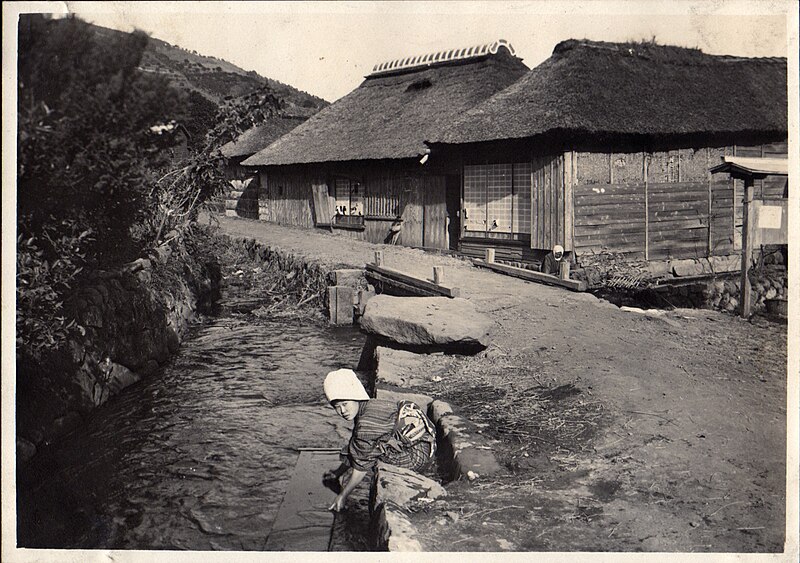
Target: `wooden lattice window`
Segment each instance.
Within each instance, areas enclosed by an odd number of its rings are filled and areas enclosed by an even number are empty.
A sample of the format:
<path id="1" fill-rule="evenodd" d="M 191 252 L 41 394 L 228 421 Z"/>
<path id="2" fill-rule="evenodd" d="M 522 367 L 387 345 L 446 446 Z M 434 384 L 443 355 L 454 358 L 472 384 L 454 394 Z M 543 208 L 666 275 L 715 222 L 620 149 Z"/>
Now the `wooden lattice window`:
<path id="1" fill-rule="evenodd" d="M 335 210 L 334 225 L 350 226 L 363 225 L 364 217 L 364 192 L 363 185 L 359 182 L 351 179 L 339 177 L 334 179 L 334 188 Z"/>
<path id="2" fill-rule="evenodd" d="M 369 217 L 394 219 L 401 216 L 402 212 L 401 202 L 402 186 L 396 186 L 384 183 L 380 185 L 369 185 L 366 190 L 365 201 L 365 215 Z"/>
<path id="3" fill-rule="evenodd" d="M 468 165 L 464 167 L 464 228 L 467 234 L 530 234 L 531 228 L 530 216 L 531 210 L 531 163 L 476 165 Z"/>

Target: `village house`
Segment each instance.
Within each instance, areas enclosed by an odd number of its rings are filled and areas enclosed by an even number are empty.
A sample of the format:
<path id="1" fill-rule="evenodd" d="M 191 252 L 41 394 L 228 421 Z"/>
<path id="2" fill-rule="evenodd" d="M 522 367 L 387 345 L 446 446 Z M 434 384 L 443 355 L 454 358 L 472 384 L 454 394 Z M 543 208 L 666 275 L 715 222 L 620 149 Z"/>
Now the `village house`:
<path id="1" fill-rule="evenodd" d="M 457 159 L 443 159 L 431 153 L 423 141 L 436 137 L 468 110 L 515 82 L 529 70 L 515 54 L 513 47 L 503 40 L 489 44 L 404 58 L 376 65 L 360 86 L 269 146 L 242 162 L 243 166 L 258 167 L 261 181 L 260 219 L 288 225 L 337 229 L 359 239 L 438 249 L 456 249 L 461 236 L 461 162 Z"/>
<path id="2" fill-rule="evenodd" d="M 226 159 L 225 174 L 231 185 L 227 191 L 225 204 L 226 214 L 257 219 L 259 215 L 259 200 L 260 184 L 257 172 L 253 169 L 242 166 L 241 162 L 264 148 L 302 123 L 307 117 L 291 115 L 271 118 L 260 124 L 247 130 L 235 139 L 222 146 L 219 150 Z"/>
<path id="3" fill-rule="evenodd" d="M 434 158 L 461 162 L 463 227 L 457 249 L 468 256 L 483 257 L 486 248 L 495 249 L 497 259 L 534 265 L 557 243 L 581 271 L 604 277 L 620 263 L 642 262 L 652 275 L 667 273 L 680 260 L 704 261 L 709 269 L 738 269 L 741 246 L 743 180 L 737 176 L 709 171 L 728 157 L 787 158 L 787 79 L 785 58 L 747 58 L 704 54 L 700 50 L 645 43 L 613 43 L 571 40 L 556 45 L 552 56 L 509 87 L 458 117 L 451 127 L 427 138 Z M 762 175 L 754 181 L 754 198 L 766 200 L 786 198 L 789 186 L 785 175 Z"/>

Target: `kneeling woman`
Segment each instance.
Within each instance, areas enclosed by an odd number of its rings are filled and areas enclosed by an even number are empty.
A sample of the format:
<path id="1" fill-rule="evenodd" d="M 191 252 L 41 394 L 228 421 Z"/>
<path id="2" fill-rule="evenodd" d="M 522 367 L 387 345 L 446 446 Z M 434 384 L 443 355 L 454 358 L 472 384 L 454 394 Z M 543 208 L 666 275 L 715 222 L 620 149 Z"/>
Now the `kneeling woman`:
<path id="1" fill-rule="evenodd" d="M 340 416 L 346 420 L 355 422 L 350 442 L 342 449 L 341 456 L 342 464 L 336 469 L 325 473 L 323 479 L 327 481 L 337 480 L 344 475 L 343 486 L 329 510 L 338 511 L 343 509 L 348 496 L 379 461 L 417 471 L 425 467 L 432 459 L 435 452 L 435 430 L 433 424 L 415 403 L 403 400 L 398 402 L 381 399 L 370 399 L 354 371 L 346 369 L 329 372 L 324 382 L 324 391 L 327 398 Z"/>

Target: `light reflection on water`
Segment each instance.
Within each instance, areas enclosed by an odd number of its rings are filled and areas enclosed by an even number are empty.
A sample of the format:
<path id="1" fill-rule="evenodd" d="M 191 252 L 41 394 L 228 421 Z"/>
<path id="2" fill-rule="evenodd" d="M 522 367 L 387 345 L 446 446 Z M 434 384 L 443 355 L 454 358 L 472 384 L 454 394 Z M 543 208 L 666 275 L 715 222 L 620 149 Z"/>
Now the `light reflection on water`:
<path id="1" fill-rule="evenodd" d="M 297 321 L 263 320 L 247 314 L 216 317 L 185 342 L 177 357 L 165 371 L 133 386 L 95 412 L 90 422 L 38 458 L 20 476 L 18 545 L 30 547 L 223 550 L 262 550 L 298 455 L 294 448 L 339 446 L 350 431 L 325 403 L 321 382 L 327 370 L 356 364 L 364 340 L 355 328 L 331 329 Z"/>

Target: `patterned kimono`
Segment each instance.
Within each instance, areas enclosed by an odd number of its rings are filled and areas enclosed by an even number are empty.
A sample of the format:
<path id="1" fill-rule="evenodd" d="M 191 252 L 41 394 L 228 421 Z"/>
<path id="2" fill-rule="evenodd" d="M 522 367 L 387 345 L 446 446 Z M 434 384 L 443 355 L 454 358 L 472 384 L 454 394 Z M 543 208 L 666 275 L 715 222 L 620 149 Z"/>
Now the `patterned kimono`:
<path id="1" fill-rule="evenodd" d="M 373 399 L 359 403 L 359 412 L 354 421 L 354 429 L 349 443 L 342 449 L 341 456 L 343 463 L 361 471 L 369 471 L 379 461 L 417 471 L 423 468 L 433 457 L 436 446 L 434 426 L 417 405 L 409 401 L 396 402 L 382 399 Z"/>

